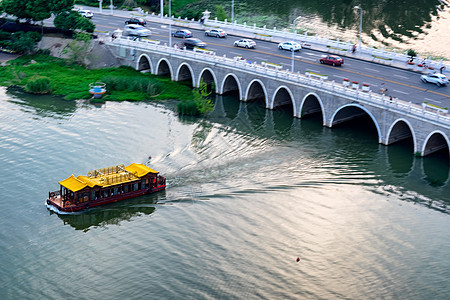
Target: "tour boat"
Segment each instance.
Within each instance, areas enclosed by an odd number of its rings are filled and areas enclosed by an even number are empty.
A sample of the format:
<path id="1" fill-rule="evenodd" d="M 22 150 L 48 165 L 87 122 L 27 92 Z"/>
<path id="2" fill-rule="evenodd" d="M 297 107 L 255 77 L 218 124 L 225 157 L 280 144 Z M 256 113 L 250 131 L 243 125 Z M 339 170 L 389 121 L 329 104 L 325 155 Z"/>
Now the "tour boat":
<path id="1" fill-rule="evenodd" d="M 49 192 L 49 197 L 46 202 L 47 207 L 58 212 L 74 212 L 130 198 L 163 190 L 166 188 L 166 179 L 156 171 L 143 164 L 139 164 L 133 163 L 128 166 L 120 165 L 95 170 L 88 172 L 87 176 L 80 175 L 76 178 L 73 174 L 66 179 L 59 182 L 60 186 L 59 191 Z"/>

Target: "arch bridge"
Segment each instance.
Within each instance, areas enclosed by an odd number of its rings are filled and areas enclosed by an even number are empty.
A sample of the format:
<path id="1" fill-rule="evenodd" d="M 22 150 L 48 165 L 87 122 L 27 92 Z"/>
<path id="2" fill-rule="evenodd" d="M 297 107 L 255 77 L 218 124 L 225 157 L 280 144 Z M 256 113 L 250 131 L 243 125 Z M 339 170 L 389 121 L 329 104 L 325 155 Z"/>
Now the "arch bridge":
<path id="1" fill-rule="evenodd" d="M 370 118 L 376 129 L 379 143 L 387 145 L 406 139 L 412 139 L 415 155 L 424 156 L 446 148 L 450 156 L 450 117 L 438 110 L 432 111 L 399 99 L 391 100 L 385 96 L 348 87 L 338 83 L 287 71 L 283 71 L 233 58 L 217 56 L 211 51 L 191 51 L 179 49 L 144 41 L 133 41 L 122 37 L 105 43 L 122 65 L 130 66 L 139 71 L 157 75 L 168 76 L 174 81 L 187 81 L 194 87 L 199 87 L 202 81 L 218 94 L 236 93 L 241 101 L 260 101 L 268 109 L 286 107 L 291 110 L 294 117 L 301 118 L 310 114 L 320 113 L 323 125 L 331 128 L 340 123 L 365 116 Z"/>

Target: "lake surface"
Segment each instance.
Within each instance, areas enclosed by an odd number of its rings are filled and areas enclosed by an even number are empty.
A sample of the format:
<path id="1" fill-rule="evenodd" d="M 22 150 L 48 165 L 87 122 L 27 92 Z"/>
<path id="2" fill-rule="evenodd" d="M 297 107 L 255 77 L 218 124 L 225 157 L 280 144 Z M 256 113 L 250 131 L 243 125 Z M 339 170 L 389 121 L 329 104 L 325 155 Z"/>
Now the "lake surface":
<path id="1" fill-rule="evenodd" d="M 232 97 L 217 97 L 214 111 L 206 118 L 180 118 L 173 111 L 173 104 L 110 102 L 94 105 L 87 101 L 66 101 L 56 97 L 26 95 L 21 92 L 0 88 L 0 261 L 0 299 L 448 299 L 450 271 L 450 191 L 448 158 L 436 156 L 421 158 L 412 156 L 412 146 L 407 143 L 386 147 L 378 144 L 375 132 L 368 126 L 347 125 L 331 129 L 322 127 L 319 119 L 293 119 L 289 113 L 281 110 L 269 111 L 257 104 L 240 102 Z M 47 210 L 44 203 L 49 191 L 57 190 L 59 181 L 69 176 L 86 174 L 89 170 L 119 164 L 146 163 L 151 154 L 151 166 L 167 178 L 168 187 L 166 191 L 105 206 L 74 215 L 58 215 Z"/>

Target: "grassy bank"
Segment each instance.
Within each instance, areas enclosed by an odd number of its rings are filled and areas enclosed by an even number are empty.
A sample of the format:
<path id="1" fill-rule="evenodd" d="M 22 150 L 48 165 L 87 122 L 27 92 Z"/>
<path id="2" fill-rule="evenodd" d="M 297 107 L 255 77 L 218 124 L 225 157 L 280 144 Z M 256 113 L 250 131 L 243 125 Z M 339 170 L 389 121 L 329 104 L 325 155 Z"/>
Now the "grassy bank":
<path id="1" fill-rule="evenodd" d="M 155 99 L 159 100 L 172 99 L 184 101 L 192 99 L 193 92 L 191 87 L 182 83 L 172 82 L 169 78 L 140 73 L 129 67 L 110 68 L 90 70 L 84 67 L 74 64 L 68 64 L 65 60 L 49 56 L 42 53 L 28 56 L 22 56 L 9 62 L 7 66 L 0 68 L 0 86 L 19 86 L 32 93 L 48 93 L 62 96 L 67 100 L 82 99 L 88 99 L 93 96 L 88 92 L 90 82 L 106 82 L 107 93 L 101 101 L 107 100 L 112 101 L 138 101 Z"/>

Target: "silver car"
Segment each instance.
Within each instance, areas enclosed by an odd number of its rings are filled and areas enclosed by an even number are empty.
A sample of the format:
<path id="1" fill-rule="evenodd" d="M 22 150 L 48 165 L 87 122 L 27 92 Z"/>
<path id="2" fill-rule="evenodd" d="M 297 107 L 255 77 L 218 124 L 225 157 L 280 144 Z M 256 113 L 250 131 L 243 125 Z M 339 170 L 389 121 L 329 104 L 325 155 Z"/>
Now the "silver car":
<path id="1" fill-rule="evenodd" d="M 129 24 L 124 27 L 123 34 L 125 36 L 133 36 L 144 37 L 149 36 L 151 35 L 151 31 L 143 26 L 135 24 Z"/>
<path id="2" fill-rule="evenodd" d="M 212 36 L 218 38 L 225 38 L 227 37 L 227 33 L 224 30 L 220 29 L 212 29 L 205 31 L 205 36 Z"/>
<path id="3" fill-rule="evenodd" d="M 445 86 L 449 84 L 449 81 L 445 75 L 437 73 L 433 74 L 431 74 L 421 75 L 421 80 L 425 83 L 432 83 L 437 85 L 438 86 Z"/>
<path id="4" fill-rule="evenodd" d="M 234 42 L 234 46 L 237 47 L 243 47 L 248 49 L 249 48 L 254 48 L 256 47 L 256 43 L 253 40 L 249 39 L 242 39 Z"/>

